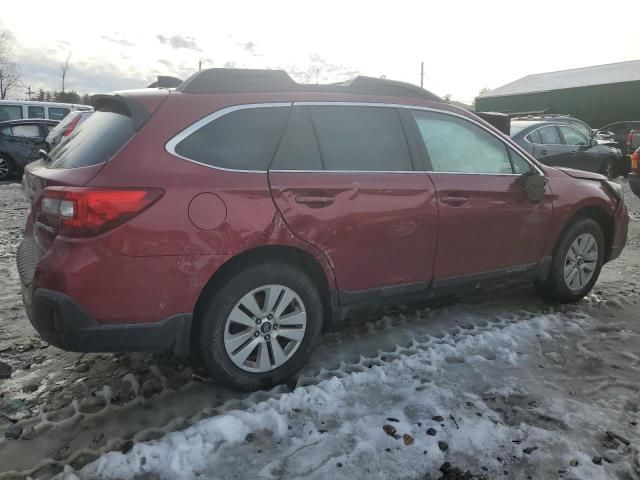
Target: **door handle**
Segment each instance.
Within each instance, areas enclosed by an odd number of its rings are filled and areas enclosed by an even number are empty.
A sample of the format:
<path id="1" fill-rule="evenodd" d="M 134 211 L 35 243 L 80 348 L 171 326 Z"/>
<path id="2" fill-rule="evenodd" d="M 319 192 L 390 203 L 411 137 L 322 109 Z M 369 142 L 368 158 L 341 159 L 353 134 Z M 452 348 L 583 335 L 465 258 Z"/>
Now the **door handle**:
<path id="1" fill-rule="evenodd" d="M 543 155 L 547 155 L 548 151 L 545 149 L 544 149 L 540 151 L 540 154 Z"/>
<path id="2" fill-rule="evenodd" d="M 440 202 L 448 204 L 454 206 L 460 206 L 468 202 L 469 199 L 468 196 L 456 195 L 444 195 L 440 197 Z"/>
<path id="3" fill-rule="evenodd" d="M 296 203 L 302 204 L 319 205 L 325 206 L 330 204 L 335 201 L 335 197 L 331 196 L 309 195 L 303 195 L 297 196 L 295 198 Z"/>

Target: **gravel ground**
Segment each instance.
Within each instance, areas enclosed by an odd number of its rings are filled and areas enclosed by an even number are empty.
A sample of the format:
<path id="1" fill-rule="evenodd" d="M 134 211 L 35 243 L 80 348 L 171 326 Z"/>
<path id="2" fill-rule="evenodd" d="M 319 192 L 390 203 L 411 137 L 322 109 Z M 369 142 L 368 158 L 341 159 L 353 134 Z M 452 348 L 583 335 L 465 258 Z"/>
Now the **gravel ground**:
<path id="1" fill-rule="evenodd" d="M 350 320 L 324 336 L 321 345 L 297 380 L 266 392 L 238 395 L 194 374 L 188 366 L 168 355 L 134 354 L 82 354 L 63 352 L 39 340 L 23 312 L 14 257 L 27 209 L 18 184 L 0 184 L 0 360 L 12 366 L 11 378 L 0 381 L 0 478 L 48 478 L 57 475 L 86 478 L 175 478 L 183 475 L 150 458 L 170 457 L 167 441 L 198 434 L 207 461 L 190 470 L 184 457 L 179 458 L 184 477 L 227 478 L 232 474 L 278 478 L 359 478 L 364 475 L 382 478 L 639 478 L 640 406 L 640 314 L 640 201 L 624 186 L 632 218 L 629 242 L 621 258 L 605 266 L 593 292 L 579 304 L 560 307 L 543 303 L 528 287 L 500 291 L 453 305 L 397 307 L 375 317 Z M 237 440 L 224 427 L 230 417 L 242 419 L 247 436 Z M 433 435 L 422 432 L 430 418 L 440 415 L 446 419 Z M 309 409 L 304 406 L 311 394 L 328 399 L 326 404 Z M 329 436 L 327 441 L 304 432 L 310 423 Z M 336 422 L 358 427 L 359 438 L 353 443 L 354 432 L 336 428 Z M 353 404 L 367 410 L 366 425 L 360 425 Z M 243 458 L 268 460 L 229 463 L 228 458 L 241 454 Z M 396 440 L 388 425 L 412 438 Z M 318 449 L 310 457 L 300 444 Z M 490 418 L 492 422 L 473 423 L 474 417 Z M 269 425 L 256 418 L 273 418 Z"/>

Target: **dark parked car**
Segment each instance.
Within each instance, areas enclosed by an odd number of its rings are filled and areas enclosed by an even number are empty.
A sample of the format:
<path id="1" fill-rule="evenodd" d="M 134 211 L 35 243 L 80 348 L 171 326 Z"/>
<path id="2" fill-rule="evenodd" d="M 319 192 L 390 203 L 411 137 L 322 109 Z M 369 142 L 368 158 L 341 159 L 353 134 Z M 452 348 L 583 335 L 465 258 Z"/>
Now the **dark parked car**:
<path id="1" fill-rule="evenodd" d="M 512 120 L 521 121 L 543 121 L 567 124 L 571 125 L 580 131 L 585 136 L 589 138 L 593 137 L 594 133 L 592 128 L 585 122 L 569 115 L 555 114 L 538 114 L 540 115 L 517 116 L 512 118 Z"/>
<path id="2" fill-rule="evenodd" d="M 15 174 L 21 174 L 27 164 L 40 158 L 39 150 L 46 149 L 47 145 L 45 139 L 51 129 L 58 123 L 57 121 L 41 119 L 33 119 L 29 120 L 19 120 L 0 122 L 0 180 L 5 180 L 11 177 Z"/>
<path id="3" fill-rule="evenodd" d="M 620 256 L 627 237 L 628 215 L 620 186 L 595 173 L 543 166 L 507 136 L 469 112 L 450 105 L 431 93 L 406 83 L 363 77 L 337 85 L 299 85 L 282 71 L 213 69 L 197 72 L 174 90 L 147 89 L 94 97 L 95 113 L 47 158 L 28 166 L 23 185 L 32 205 L 17 258 L 26 309 L 34 328 L 54 346 L 77 351 L 170 350 L 199 357 L 215 379 L 238 389 L 256 389 L 279 383 L 296 373 L 311 355 L 324 326 L 361 308 L 462 293 L 505 280 L 534 281 L 544 295 L 558 302 L 574 302 L 590 292 L 604 263 Z"/>
<path id="4" fill-rule="evenodd" d="M 623 158 L 619 149 L 599 144 L 593 139 L 589 138 L 576 128 L 571 125 L 544 121 L 511 121 L 511 137 L 524 149 L 544 164 L 554 166 L 565 167 L 600 173 L 610 178 L 614 175 L 615 169 L 628 160 Z"/>
<path id="5" fill-rule="evenodd" d="M 59 144 L 64 140 L 80 125 L 93 114 L 93 111 L 83 111 L 77 110 L 70 113 L 54 128 L 50 132 L 45 139 L 50 150 Z"/>
<path id="6" fill-rule="evenodd" d="M 630 187 L 632 191 L 636 196 L 640 197 L 640 147 L 635 150 L 635 151 L 631 156 L 631 171 L 628 178 Z"/>
<path id="7" fill-rule="evenodd" d="M 640 121 L 627 121 L 623 122 L 617 122 L 609 124 L 597 130 L 595 134 L 597 138 L 606 139 L 611 141 L 612 145 L 620 149 L 624 155 L 630 155 L 635 150 L 629 150 L 627 144 L 627 138 L 630 131 L 635 129 L 640 130 Z"/>

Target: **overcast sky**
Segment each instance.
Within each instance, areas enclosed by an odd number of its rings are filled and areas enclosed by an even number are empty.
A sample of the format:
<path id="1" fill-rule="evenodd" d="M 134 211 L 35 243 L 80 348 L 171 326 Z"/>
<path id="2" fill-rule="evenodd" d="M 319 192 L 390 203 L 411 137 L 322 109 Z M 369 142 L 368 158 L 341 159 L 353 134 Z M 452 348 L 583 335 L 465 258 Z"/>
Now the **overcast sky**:
<path id="1" fill-rule="evenodd" d="M 166 2 L 121 1 L 99 2 L 66 0 L 59 2 L 32 0 L 28 2 L 7 2 L 0 17 L 0 29 L 9 30 L 14 36 L 15 59 L 20 64 L 26 86 L 60 89 L 60 65 L 71 52 L 71 68 L 66 81 L 67 88 L 89 93 L 146 86 L 160 73 L 187 78 L 202 59 L 204 67 L 284 68 L 298 81 L 316 82 L 316 69 L 320 68 L 320 82 L 339 81 L 361 74 L 420 83 L 420 61 L 425 61 L 425 87 L 439 95 L 451 94 L 454 99 L 470 102 L 483 87 L 495 88 L 528 74 L 600 64 L 640 59 L 640 30 L 628 22 L 640 13 L 636 0 L 610 0 L 606 2 L 541 0 L 527 2 L 492 0 L 476 1 L 332 1 L 278 1 L 274 0 L 222 2 L 185 0 Z M 17 89 L 11 96 L 23 97 L 25 93 Z"/>

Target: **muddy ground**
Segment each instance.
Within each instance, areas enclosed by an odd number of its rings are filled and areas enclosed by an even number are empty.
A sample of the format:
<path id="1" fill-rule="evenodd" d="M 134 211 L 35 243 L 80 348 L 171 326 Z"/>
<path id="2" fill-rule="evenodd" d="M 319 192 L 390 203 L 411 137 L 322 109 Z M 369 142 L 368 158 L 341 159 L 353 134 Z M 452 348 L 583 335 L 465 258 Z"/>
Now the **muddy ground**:
<path id="1" fill-rule="evenodd" d="M 97 478 L 111 475 L 96 467 L 107 452 L 131 452 L 138 445 L 233 412 L 261 410 L 259 406 L 325 387 L 335 378 L 348 382 L 364 369 L 412 361 L 437 350 L 437 339 L 465 348 L 464 340 L 475 339 L 488 344 L 470 347 L 468 358 L 449 354 L 428 377 L 416 374 L 408 379 L 427 385 L 410 390 L 422 393 L 432 384 L 439 389 L 454 379 L 480 402 L 498 414 L 495 425 L 522 430 L 523 426 L 579 444 L 583 456 L 539 436 L 534 450 L 524 455 L 513 453 L 518 443 L 465 452 L 454 447 L 461 431 L 471 432 L 452 423 L 446 440 L 452 448 L 395 453 L 383 443 L 394 440 L 382 426 L 395 423 L 381 416 L 375 431 L 364 430 L 362 435 L 384 455 L 396 456 L 396 462 L 378 464 L 377 472 L 389 478 L 640 478 L 638 450 L 640 443 L 640 307 L 640 202 L 622 181 L 632 218 L 629 242 L 621 258 L 605 266 L 592 294 L 577 304 L 563 307 L 543 303 L 529 286 L 497 292 L 452 305 L 399 307 L 370 318 L 351 319 L 324 336 L 320 347 L 297 380 L 267 392 L 237 394 L 193 373 L 189 366 L 166 354 L 82 354 L 63 352 L 40 340 L 24 315 L 14 257 L 28 209 L 18 184 L 0 184 L 0 360 L 11 366 L 11 377 L 0 381 L 0 478 L 50 478 L 66 470 Z M 357 469 L 363 459 L 340 460 L 337 473 L 327 471 L 327 461 L 309 470 L 294 471 L 282 460 L 266 477 L 293 478 L 302 476 L 359 478 L 366 471 Z M 519 325 L 544 316 L 546 324 L 523 345 L 518 344 Z M 508 342 L 493 335 L 512 327 L 513 359 L 507 358 Z M 214 465 L 206 465 L 194 476 L 217 477 Z M 259 472 L 246 462 L 236 467 L 243 477 Z M 393 419 L 393 403 L 382 400 Z M 408 408 L 422 403 L 404 397 Z M 409 414 L 414 426 L 425 420 Z M 130 476 L 140 476 L 142 471 L 131 469 Z M 509 366 L 519 365 L 506 379 Z M 483 382 L 468 380 L 472 373 Z M 565 323 L 578 326 L 563 331 Z M 337 432 L 334 445 L 342 445 Z M 251 442 L 244 450 L 258 448 Z M 299 428 L 293 421 L 288 429 Z M 412 468 L 403 469 L 401 460 Z M 439 411 L 445 419 L 449 412 Z"/>

